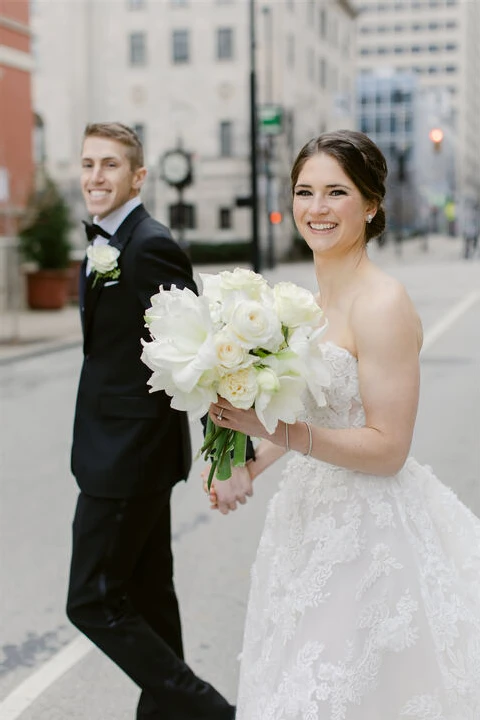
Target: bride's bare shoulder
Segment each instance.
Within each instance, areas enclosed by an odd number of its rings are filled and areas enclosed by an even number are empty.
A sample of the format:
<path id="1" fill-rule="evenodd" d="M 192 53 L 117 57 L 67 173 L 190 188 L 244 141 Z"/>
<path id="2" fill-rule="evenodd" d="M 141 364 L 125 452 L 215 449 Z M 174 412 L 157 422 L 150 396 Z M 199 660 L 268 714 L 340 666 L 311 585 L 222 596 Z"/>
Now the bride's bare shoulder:
<path id="1" fill-rule="evenodd" d="M 388 326 L 392 323 L 398 324 L 415 332 L 418 342 L 418 349 L 422 348 L 423 332 L 420 318 L 413 302 L 405 286 L 398 280 L 377 266 L 373 266 L 365 277 L 355 303 L 354 318 L 363 325 L 367 322 L 373 322 L 379 330 Z"/>

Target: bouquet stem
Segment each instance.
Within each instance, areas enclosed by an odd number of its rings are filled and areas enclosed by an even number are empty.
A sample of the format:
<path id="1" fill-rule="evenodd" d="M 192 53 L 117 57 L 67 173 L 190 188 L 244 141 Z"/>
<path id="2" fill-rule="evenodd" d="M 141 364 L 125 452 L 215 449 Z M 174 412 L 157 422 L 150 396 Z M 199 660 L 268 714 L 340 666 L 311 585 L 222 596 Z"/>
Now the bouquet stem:
<path id="1" fill-rule="evenodd" d="M 201 450 L 205 460 L 211 462 L 211 466 L 207 483 L 208 490 L 210 490 L 211 484 L 214 477 L 219 480 L 228 480 L 231 476 L 231 468 L 232 464 L 236 467 L 245 465 L 246 447 L 246 435 L 237 431 L 216 426 L 209 416 L 207 422 L 205 437 Z"/>

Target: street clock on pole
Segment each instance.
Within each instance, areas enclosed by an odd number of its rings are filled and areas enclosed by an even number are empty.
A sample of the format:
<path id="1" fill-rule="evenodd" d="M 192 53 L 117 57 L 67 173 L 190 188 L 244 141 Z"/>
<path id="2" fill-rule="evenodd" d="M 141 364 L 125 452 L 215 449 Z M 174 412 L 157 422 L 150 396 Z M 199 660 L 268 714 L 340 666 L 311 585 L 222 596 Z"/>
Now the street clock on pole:
<path id="1" fill-rule="evenodd" d="M 192 181 L 192 164 L 190 154 L 179 148 L 165 152 L 161 160 L 161 176 L 167 183 L 175 187 L 180 188 L 189 185 Z"/>

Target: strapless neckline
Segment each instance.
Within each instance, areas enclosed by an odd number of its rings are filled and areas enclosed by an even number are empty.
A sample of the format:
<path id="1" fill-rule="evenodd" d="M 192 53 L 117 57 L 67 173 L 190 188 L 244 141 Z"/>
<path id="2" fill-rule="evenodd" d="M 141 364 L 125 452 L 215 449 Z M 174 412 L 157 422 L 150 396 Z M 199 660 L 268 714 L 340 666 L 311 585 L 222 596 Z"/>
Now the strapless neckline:
<path id="1" fill-rule="evenodd" d="M 321 346 L 326 346 L 332 348 L 341 352 L 348 356 L 357 363 L 358 362 L 358 358 L 346 348 L 337 344 L 332 341 L 326 341 L 322 343 L 321 342 Z"/>

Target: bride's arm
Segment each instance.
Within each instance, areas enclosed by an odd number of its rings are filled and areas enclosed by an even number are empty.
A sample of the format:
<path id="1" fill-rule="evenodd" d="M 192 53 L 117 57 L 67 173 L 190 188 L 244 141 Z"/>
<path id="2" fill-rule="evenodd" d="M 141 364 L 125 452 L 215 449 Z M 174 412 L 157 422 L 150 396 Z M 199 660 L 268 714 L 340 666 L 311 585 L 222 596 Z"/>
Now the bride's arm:
<path id="1" fill-rule="evenodd" d="M 275 444 L 267 439 L 262 439 L 255 451 L 255 459 L 248 462 L 247 465 L 251 479 L 253 480 L 270 466 L 278 459 L 285 454 L 287 448 Z"/>
<path id="2" fill-rule="evenodd" d="M 312 438 L 311 456 L 331 464 L 374 475 L 391 475 L 399 471 L 403 465 L 410 449 L 418 402 L 419 386 L 419 321 L 408 295 L 400 284 L 392 283 L 374 298 L 368 297 L 357 302 L 352 317 L 352 323 L 358 356 L 359 387 L 366 418 L 364 427 L 339 429 L 311 426 Z M 253 411 L 239 411 L 230 407 L 225 415 L 228 419 L 227 426 L 258 437 L 266 437 L 283 452 L 287 444 L 285 423 L 279 423 L 274 433 L 269 436 Z M 288 426 L 288 445 L 290 449 L 306 454 L 310 446 L 308 428 L 304 422 L 299 421 Z M 266 461 L 274 451 L 269 450 L 265 457 Z"/>

